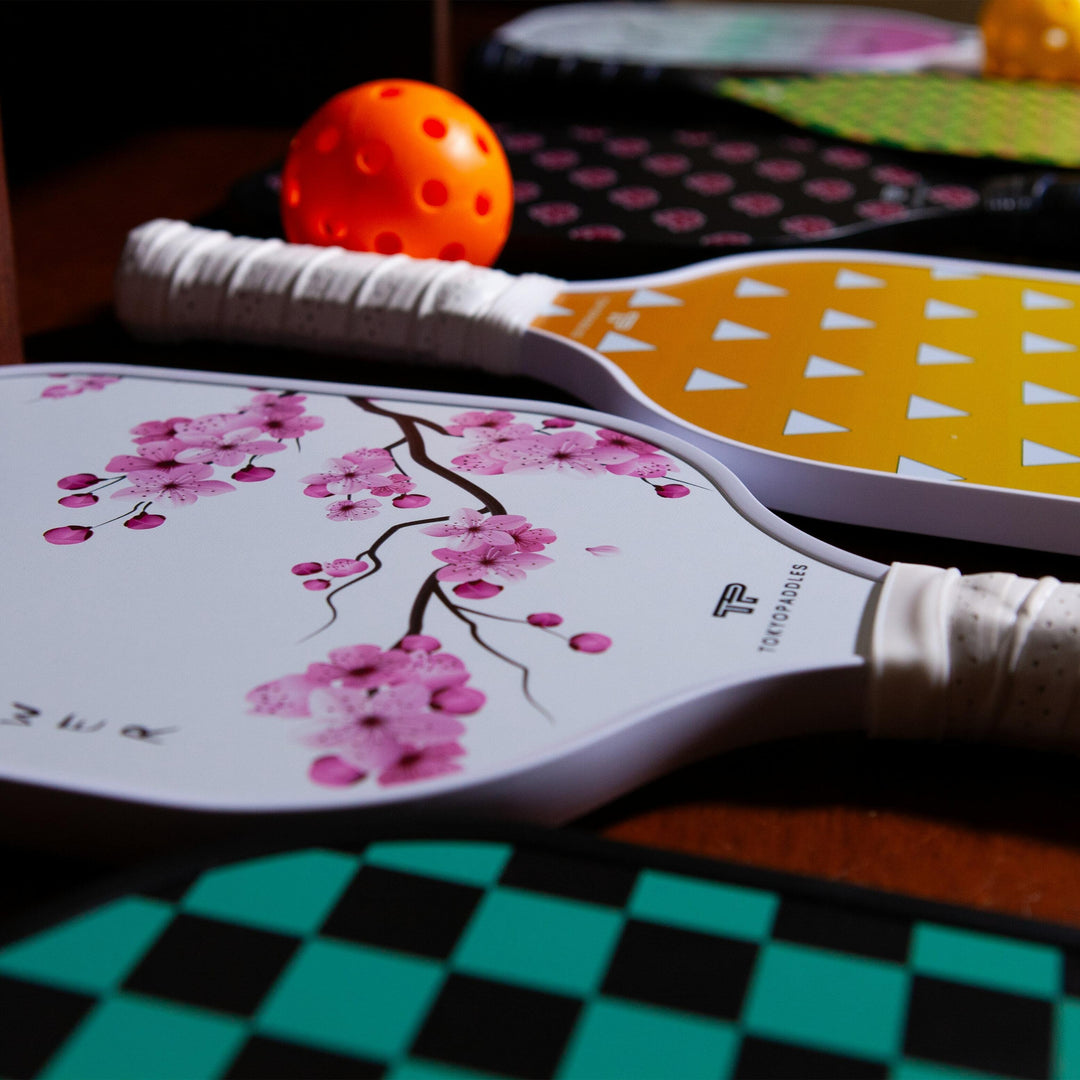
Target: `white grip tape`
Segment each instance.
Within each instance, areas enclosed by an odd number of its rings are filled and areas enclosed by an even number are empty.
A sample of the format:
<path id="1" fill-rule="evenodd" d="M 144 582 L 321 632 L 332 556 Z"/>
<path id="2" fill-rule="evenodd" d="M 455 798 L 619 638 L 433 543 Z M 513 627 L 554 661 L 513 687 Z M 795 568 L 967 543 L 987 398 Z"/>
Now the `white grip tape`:
<path id="1" fill-rule="evenodd" d="M 516 372 L 521 339 L 531 323 L 565 287 L 565 282 L 541 275 L 514 275 L 465 263 L 351 252 L 335 247 L 322 247 L 237 237 L 175 221 L 155 220 L 136 228 L 128 236 L 116 279 L 116 309 L 121 322 L 137 337 L 161 341 L 207 338 L 313 348 L 334 353 L 419 360 L 477 367 L 504 374 Z"/>
<path id="2" fill-rule="evenodd" d="M 961 576 L 958 571 L 895 563 L 886 574 L 874 619 L 870 652 L 870 733 L 888 737 L 990 739 L 1028 745 L 1080 747 L 1080 586 L 1048 577 L 1034 580 L 1003 572 Z"/>

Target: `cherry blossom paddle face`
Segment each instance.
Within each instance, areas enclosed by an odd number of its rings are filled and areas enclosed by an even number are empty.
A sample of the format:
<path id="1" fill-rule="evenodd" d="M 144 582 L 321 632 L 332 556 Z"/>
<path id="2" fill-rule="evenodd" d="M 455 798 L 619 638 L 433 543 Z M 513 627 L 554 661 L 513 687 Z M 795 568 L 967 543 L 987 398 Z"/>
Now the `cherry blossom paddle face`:
<path id="1" fill-rule="evenodd" d="M 829 548 L 770 518 L 723 469 L 692 448 L 646 428 L 583 410 L 348 387 L 118 368 L 59 372 L 36 368 L 6 369 L 0 382 L 0 432 L 8 460 L 26 463 L 5 489 L 10 525 L 0 593 L 4 598 L 0 771 L 21 797 L 60 791 L 172 810 L 262 813 L 387 807 L 416 802 L 554 821 L 583 811 L 693 755 L 790 730 L 857 723 L 861 628 L 883 568 Z M 803 688 L 799 716 L 766 706 L 792 682 Z"/>

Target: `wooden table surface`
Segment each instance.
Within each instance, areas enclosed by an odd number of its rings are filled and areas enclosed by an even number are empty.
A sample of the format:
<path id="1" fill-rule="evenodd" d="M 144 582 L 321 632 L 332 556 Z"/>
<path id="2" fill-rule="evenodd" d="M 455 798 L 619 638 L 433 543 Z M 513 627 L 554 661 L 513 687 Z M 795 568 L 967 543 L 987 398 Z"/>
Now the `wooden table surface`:
<path id="1" fill-rule="evenodd" d="M 853 736 L 806 739 L 745 749 L 680 771 L 574 824 L 617 839 L 1080 926 L 1080 825 L 1077 760 L 995 748 L 876 743 Z M 127 229 L 155 216 L 195 219 L 220 203 L 232 182 L 281 157 L 288 135 L 286 131 L 221 128 L 164 131 L 134 139 L 11 193 L 20 314 L 28 359 L 198 364 L 182 352 L 134 350 L 122 342 L 109 314 L 112 275 Z M 968 571 L 993 568 L 1080 578 L 1080 561 L 902 535 L 800 522 L 821 537 L 880 560 L 940 561 Z M 22 859 L 0 884 L 0 912 L 54 894 L 95 874 L 96 867 L 9 854 Z M 393 382 L 394 371 L 359 361 L 348 372 L 356 381 Z M 454 376 L 456 389 L 498 392 L 500 385 L 483 377 Z M 515 384 L 509 392 L 542 396 L 544 387 Z"/>

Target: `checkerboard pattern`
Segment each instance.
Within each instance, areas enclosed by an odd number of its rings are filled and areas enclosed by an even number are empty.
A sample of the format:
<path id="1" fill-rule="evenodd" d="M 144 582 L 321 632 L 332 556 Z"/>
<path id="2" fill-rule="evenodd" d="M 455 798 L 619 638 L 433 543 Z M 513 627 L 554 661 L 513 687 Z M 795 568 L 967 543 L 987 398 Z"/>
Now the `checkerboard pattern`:
<path id="1" fill-rule="evenodd" d="M 539 832 L 506 839 L 393 839 L 349 847 L 332 845 L 259 855 L 129 891 L 0 948 L 0 1076 L 117 1080 L 217 1078 L 391 1078 L 395 1080 L 462 1080 L 469 1077 L 641 1078 L 892 1077 L 913 1080 L 1080 1076 L 1080 938 L 1063 929 L 981 916 L 729 867 Z"/>

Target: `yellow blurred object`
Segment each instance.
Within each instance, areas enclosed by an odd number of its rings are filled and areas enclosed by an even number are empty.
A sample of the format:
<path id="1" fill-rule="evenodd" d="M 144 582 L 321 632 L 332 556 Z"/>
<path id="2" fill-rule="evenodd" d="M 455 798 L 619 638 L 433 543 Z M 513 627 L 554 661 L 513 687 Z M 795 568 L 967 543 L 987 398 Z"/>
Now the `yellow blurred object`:
<path id="1" fill-rule="evenodd" d="M 985 0 L 979 18 L 985 46 L 984 75 L 1006 78 L 1080 82 L 1080 0 Z"/>

